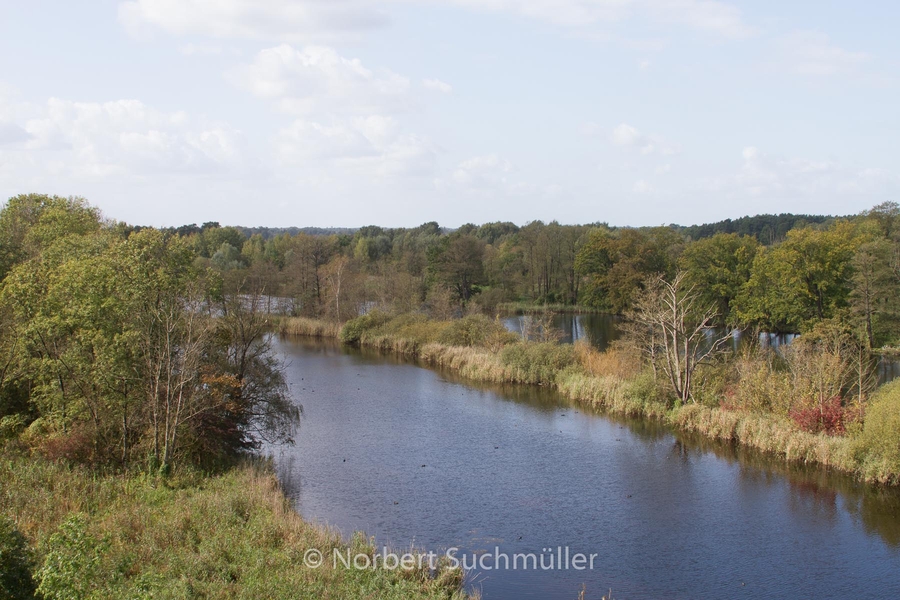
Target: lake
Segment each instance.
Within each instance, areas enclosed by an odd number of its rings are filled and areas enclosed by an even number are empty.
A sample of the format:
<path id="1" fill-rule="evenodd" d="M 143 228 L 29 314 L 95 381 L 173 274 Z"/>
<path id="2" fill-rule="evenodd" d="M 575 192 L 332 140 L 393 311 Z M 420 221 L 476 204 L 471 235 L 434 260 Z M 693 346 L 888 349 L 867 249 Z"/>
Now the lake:
<path id="1" fill-rule="evenodd" d="M 292 393 L 305 410 L 296 445 L 275 452 L 276 469 L 297 510 L 308 520 L 333 525 L 346 536 L 359 529 L 400 550 L 414 547 L 441 552 L 454 546 L 459 552 L 491 555 L 469 577 L 470 585 L 481 590 L 485 600 L 553 599 L 574 600 L 584 584 L 590 599 L 612 590 L 614 598 L 900 598 L 900 495 L 819 469 L 785 464 L 758 454 L 674 432 L 656 422 L 614 419 L 572 405 L 551 391 L 540 387 L 480 385 L 391 356 L 312 340 L 290 339 L 278 342 Z M 555 555 L 558 547 L 596 556 L 593 570 L 492 569 L 495 553 Z"/>

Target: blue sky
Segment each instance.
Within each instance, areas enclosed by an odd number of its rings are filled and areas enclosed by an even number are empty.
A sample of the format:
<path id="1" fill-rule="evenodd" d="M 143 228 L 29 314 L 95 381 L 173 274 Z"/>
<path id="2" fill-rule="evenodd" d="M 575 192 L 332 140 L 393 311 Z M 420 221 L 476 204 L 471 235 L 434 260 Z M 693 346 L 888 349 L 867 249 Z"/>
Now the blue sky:
<path id="1" fill-rule="evenodd" d="M 0 197 L 33 191 L 86 197 L 111 218 L 153 226 L 214 220 L 230 224 L 278 226 L 410 226 L 433 220 L 450 227 L 466 222 L 556 220 L 566 223 L 607 222 L 618 225 L 690 224 L 765 212 L 852 214 L 899 196 L 900 50 L 895 30 L 900 8 L 895 2 L 733 2 L 705 0 L 118 0 L 9 2 L 0 1 Z"/>

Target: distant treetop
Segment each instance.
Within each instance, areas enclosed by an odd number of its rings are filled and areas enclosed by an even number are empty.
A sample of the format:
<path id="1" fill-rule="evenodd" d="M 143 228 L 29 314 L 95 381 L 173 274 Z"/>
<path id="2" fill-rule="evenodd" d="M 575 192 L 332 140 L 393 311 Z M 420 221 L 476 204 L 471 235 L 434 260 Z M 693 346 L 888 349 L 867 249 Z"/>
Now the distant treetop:
<path id="1" fill-rule="evenodd" d="M 672 228 L 695 240 L 711 237 L 718 233 L 733 233 L 752 236 L 765 245 L 770 245 L 783 240 L 789 230 L 812 224 L 820 224 L 833 221 L 835 217 L 823 215 L 798 215 L 787 213 L 777 215 L 767 214 L 752 216 L 746 216 L 736 219 L 727 219 L 718 222 L 699 225 L 686 226 L 672 225 Z"/>

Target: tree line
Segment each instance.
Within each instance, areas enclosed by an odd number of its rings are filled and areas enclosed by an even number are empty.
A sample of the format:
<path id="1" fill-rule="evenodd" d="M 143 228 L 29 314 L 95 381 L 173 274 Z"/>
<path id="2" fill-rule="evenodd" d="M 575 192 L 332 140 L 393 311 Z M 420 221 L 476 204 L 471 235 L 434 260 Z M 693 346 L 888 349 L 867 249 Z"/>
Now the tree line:
<path id="1" fill-rule="evenodd" d="M 241 228 L 208 223 L 169 230 L 190 245 L 203 264 L 231 278 L 251 280 L 256 288 L 288 301 L 288 310 L 295 315 L 345 321 L 375 305 L 395 314 L 423 308 L 446 317 L 472 310 L 492 314 L 503 304 L 578 306 L 621 315 L 633 309 L 649 280 L 658 275 L 670 280 L 683 271 L 686 285 L 696 288 L 703 303 L 715 306 L 714 323 L 781 333 L 807 331 L 820 321 L 838 317 L 861 332 L 870 348 L 896 343 L 900 337 L 900 316 L 893 300 L 900 288 L 900 207 L 895 203 L 885 203 L 854 217 L 838 218 L 807 215 L 763 215 L 696 227 L 667 226 L 638 228 L 534 222 L 521 226 L 506 222 L 467 224 L 451 232 L 432 222 L 413 228 L 362 227 L 352 232 L 313 234 L 307 232 L 246 235 Z"/>

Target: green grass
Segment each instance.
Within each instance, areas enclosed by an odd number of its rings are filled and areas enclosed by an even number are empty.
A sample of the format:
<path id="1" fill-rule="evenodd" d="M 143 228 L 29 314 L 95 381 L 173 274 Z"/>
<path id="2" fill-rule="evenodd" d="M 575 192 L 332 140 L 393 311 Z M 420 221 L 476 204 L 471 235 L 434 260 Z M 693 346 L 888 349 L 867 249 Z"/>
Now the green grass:
<path id="1" fill-rule="evenodd" d="M 318 570 L 304 566 L 304 553 L 314 547 L 330 558 L 334 550 L 371 553 L 375 550 L 361 534 L 348 541 L 333 532 L 306 522 L 291 508 L 268 465 L 249 461 L 215 475 L 181 471 L 166 479 L 144 475 L 102 474 L 8 451 L 0 460 L 0 514 L 12 520 L 34 550 L 38 579 L 45 597 L 138 598 L 294 598 L 462 599 L 460 570 L 440 570 L 434 577 L 426 570 L 358 570 L 332 566 L 330 559 Z"/>

